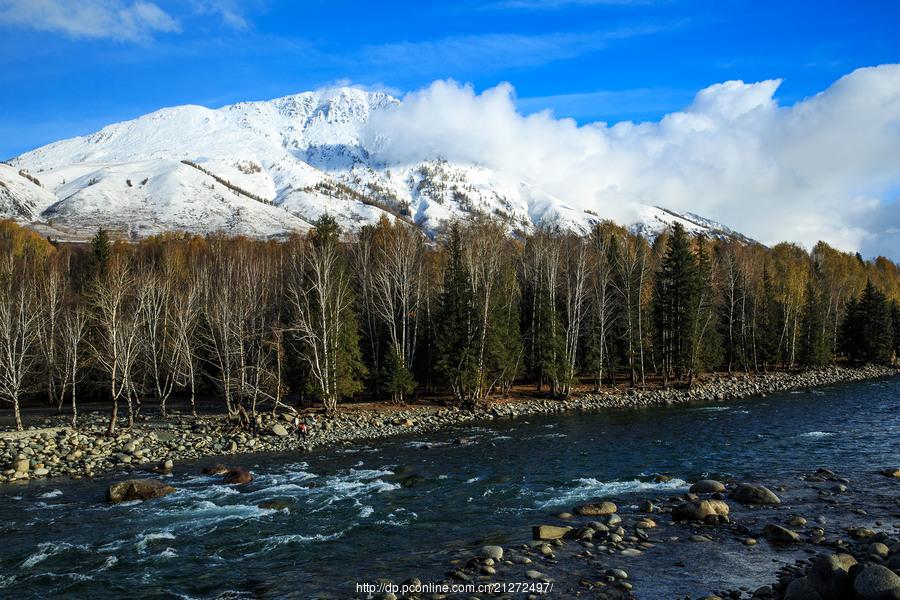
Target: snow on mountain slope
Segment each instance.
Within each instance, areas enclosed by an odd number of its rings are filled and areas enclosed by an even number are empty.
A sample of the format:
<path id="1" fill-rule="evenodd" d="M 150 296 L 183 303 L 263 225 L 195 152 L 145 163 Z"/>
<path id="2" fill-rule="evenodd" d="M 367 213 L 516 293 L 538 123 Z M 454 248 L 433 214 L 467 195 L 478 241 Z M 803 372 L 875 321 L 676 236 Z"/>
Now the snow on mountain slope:
<path id="1" fill-rule="evenodd" d="M 649 237 L 654 237 L 666 228 L 678 223 L 682 225 L 688 233 L 705 235 L 720 238 L 730 238 L 737 239 L 745 243 L 758 243 L 753 240 L 739 233 L 720 223 L 689 212 L 681 214 L 664 208 L 652 206 L 643 206 L 639 208 L 640 220 L 633 225 L 633 229 Z"/>
<path id="2" fill-rule="evenodd" d="M 215 231 L 256 236 L 285 235 L 295 230 L 309 229 L 307 222 L 278 208 L 235 192 L 194 167 L 172 160 L 157 160 L 106 165 L 78 166 L 63 168 L 53 172 L 59 179 L 56 191 L 59 199 L 42 211 L 42 218 L 53 223 L 82 228 L 104 227 L 125 233 L 132 237 L 141 237 L 173 229 L 199 233 Z"/>
<path id="3" fill-rule="evenodd" d="M 16 157 L 1 174 L 0 182 L 11 179 L 18 169 L 25 169 L 40 179 L 43 189 L 35 185 L 0 194 L 0 212 L 24 221 L 46 221 L 75 230 L 104 225 L 137 237 L 171 229 L 199 232 L 218 230 L 262 237 L 282 235 L 305 228 L 322 214 L 329 213 L 350 231 L 386 215 L 412 220 L 431 235 L 449 220 L 483 213 L 504 220 L 513 231 L 551 223 L 584 234 L 603 216 L 576 208 L 525 181 L 478 165 L 451 163 L 431 155 L 411 164 L 382 164 L 370 156 L 363 131 L 372 114 L 399 106 L 400 101 L 386 94 L 350 88 L 335 89 L 302 93 L 267 101 L 243 102 L 216 109 L 190 105 L 163 109 L 132 120 L 110 125 L 95 133 L 53 143 Z M 689 229 L 730 236 L 730 230 L 696 216 L 692 218 L 645 206 L 637 226 L 650 235 L 675 219 L 689 223 Z"/>
<path id="4" fill-rule="evenodd" d="M 0 163 L 0 214 L 5 216 L 22 220 L 30 221 L 46 206 L 55 201 L 55 196 L 50 192 L 44 189 L 41 181 L 24 170 L 16 169 L 6 164 Z"/>

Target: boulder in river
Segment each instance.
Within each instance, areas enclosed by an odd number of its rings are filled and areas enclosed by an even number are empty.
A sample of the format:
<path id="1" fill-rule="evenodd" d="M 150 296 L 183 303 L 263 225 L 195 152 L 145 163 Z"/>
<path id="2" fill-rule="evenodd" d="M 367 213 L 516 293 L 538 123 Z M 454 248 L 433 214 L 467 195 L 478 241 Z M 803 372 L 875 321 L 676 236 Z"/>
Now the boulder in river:
<path id="1" fill-rule="evenodd" d="M 873 529 L 865 527 L 852 527 L 848 529 L 849 535 L 854 539 L 859 541 L 863 541 L 868 540 L 876 536 L 876 532 Z"/>
<path id="2" fill-rule="evenodd" d="M 717 480 L 707 479 L 696 481 L 690 488 L 688 492 L 696 494 L 708 494 L 722 492 L 725 490 L 725 485 Z"/>
<path id="3" fill-rule="evenodd" d="M 533 540 L 549 540 L 560 539 L 566 536 L 574 528 L 566 526 L 541 525 L 532 527 Z"/>
<path id="4" fill-rule="evenodd" d="M 486 545 L 481 548 L 480 553 L 481 557 L 497 560 L 503 559 L 503 549 L 501 546 L 493 545 Z"/>
<path id="5" fill-rule="evenodd" d="M 115 483 L 109 486 L 107 490 L 107 498 L 109 502 L 114 503 L 137 500 L 146 500 L 161 497 L 176 491 L 175 488 L 158 480 L 152 479 L 132 479 Z"/>
<path id="6" fill-rule="evenodd" d="M 709 516 L 728 516 L 729 512 L 729 507 L 726 502 L 719 500 L 696 499 L 690 502 L 683 503 L 672 510 L 672 517 L 673 521 L 703 521 Z"/>
<path id="7" fill-rule="evenodd" d="M 851 580 L 849 574 L 850 568 L 858 562 L 852 555 L 843 553 L 828 555 L 822 555 L 813 560 L 812 565 L 807 574 L 807 578 L 812 587 L 819 593 L 824 600 L 839 600 L 851 596 Z"/>
<path id="8" fill-rule="evenodd" d="M 253 477 L 251 473 L 245 469 L 237 468 L 228 471 L 222 478 L 222 483 L 239 485 L 248 483 L 252 481 Z"/>
<path id="9" fill-rule="evenodd" d="M 779 505 L 781 502 L 780 498 L 769 489 L 761 485 L 742 483 L 732 492 L 731 497 L 739 503 L 750 505 Z"/>
<path id="10" fill-rule="evenodd" d="M 259 503 L 257 507 L 261 509 L 276 510 L 280 511 L 282 510 L 289 511 L 290 505 L 287 501 L 275 499 L 276 500 L 266 500 Z"/>
<path id="11" fill-rule="evenodd" d="M 900 600 L 900 576 L 884 566 L 868 563 L 861 570 L 854 580 L 853 587 L 858 597 L 862 600 Z"/>
<path id="12" fill-rule="evenodd" d="M 420 475 L 414 474 L 410 474 L 402 477 L 399 480 L 400 485 L 405 488 L 409 488 L 414 487 L 426 482 L 426 478 Z"/>
<path id="13" fill-rule="evenodd" d="M 581 516 L 603 516 L 612 514 L 617 512 L 617 508 L 615 504 L 608 501 L 601 501 L 603 502 L 585 504 L 578 506 L 573 509 L 574 513 Z"/>
<path id="14" fill-rule="evenodd" d="M 223 475 L 228 473 L 229 469 L 225 465 L 219 464 L 208 466 L 203 468 L 201 472 L 205 475 Z"/>
<path id="15" fill-rule="evenodd" d="M 174 462 L 170 459 L 161 462 L 147 469 L 149 471 L 155 473 L 167 475 L 171 473 L 174 467 Z"/>
<path id="16" fill-rule="evenodd" d="M 807 519 L 798 515 L 796 515 L 791 517 L 788 521 L 788 525 L 792 527 L 805 527 L 807 524 Z"/>
<path id="17" fill-rule="evenodd" d="M 894 478 L 900 478 L 900 466 L 895 468 L 888 468 L 881 471 L 881 474 L 887 477 Z"/>
<path id="18" fill-rule="evenodd" d="M 769 523 L 764 526 L 763 533 L 766 539 L 770 542 L 777 545 L 785 545 L 798 542 L 799 538 L 798 534 L 789 529 L 773 523 Z"/>

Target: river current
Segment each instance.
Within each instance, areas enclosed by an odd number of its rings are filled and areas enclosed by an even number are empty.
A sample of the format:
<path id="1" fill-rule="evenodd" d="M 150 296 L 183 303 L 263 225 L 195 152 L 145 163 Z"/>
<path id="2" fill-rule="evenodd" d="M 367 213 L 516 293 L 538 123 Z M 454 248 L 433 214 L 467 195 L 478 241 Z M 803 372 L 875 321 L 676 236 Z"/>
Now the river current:
<path id="1" fill-rule="evenodd" d="M 19 598 L 78 597 L 101 598 L 261 598 L 355 597 L 356 583 L 383 577 L 399 582 L 413 575 L 425 580 L 442 578 L 453 556 L 486 543 L 521 544 L 528 540 L 530 527 L 591 498 L 612 498 L 625 507 L 646 497 L 685 493 L 690 481 L 705 477 L 769 482 L 791 480 L 822 465 L 857 474 L 900 464 L 900 379 L 894 378 L 722 403 L 495 421 L 452 428 L 434 433 L 326 449 L 307 454 L 234 456 L 226 460 L 254 471 L 255 481 L 243 486 L 224 486 L 198 472 L 205 463 L 179 463 L 169 481 L 178 492 L 146 503 L 105 504 L 104 491 L 112 477 L 91 481 L 49 481 L 0 487 L 0 519 L 4 532 L 0 546 L 0 596 Z M 748 558 L 729 556 L 726 550 L 702 572 L 677 572 L 664 548 L 641 557 L 630 571 L 638 598 L 663 598 L 764 581 L 774 559 L 763 546 Z M 270 499 L 284 503 L 282 510 L 258 507 Z M 653 483 L 657 473 L 672 477 L 665 483 Z"/>

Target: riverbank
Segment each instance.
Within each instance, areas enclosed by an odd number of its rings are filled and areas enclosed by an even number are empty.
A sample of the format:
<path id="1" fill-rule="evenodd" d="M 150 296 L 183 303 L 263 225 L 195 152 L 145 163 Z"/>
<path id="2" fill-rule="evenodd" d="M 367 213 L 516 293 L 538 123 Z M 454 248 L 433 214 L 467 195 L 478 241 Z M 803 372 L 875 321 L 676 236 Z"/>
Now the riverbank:
<path id="1" fill-rule="evenodd" d="M 30 479 L 62 476 L 91 477 L 112 471 L 172 470 L 182 460 L 262 452 L 287 452 L 308 451 L 326 446 L 412 433 L 426 432 L 474 421 L 578 411 L 586 412 L 614 408 L 634 408 L 734 400 L 752 396 L 897 375 L 898 368 L 875 366 L 853 368 L 832 366 L 824 369 L 798 372 L 776 372 L 754 375 L 719 376 L 703 381 L 690 390 L 674 389 L 608 391 L 580 395 L 564 400 L 540 399 L 512 399 L 496 402 L 489 409 L 472 412 L 432 406 L 405 408 L 385 413 L 370 411 L 341 411 L 331 417 L 318 419 L 304 438 L 288 433 L 292 413 L 260 415 L 256 435 L 236 429 L 224 417 L 173 415 L 166 419 L 141 419 L 129 430 L 123 430 L 113 438 L 105 435 L 106 415 L 97 412 L 82 415 L 78 431 L 65 426 L 66 417 L 46 417 L 40 429 L 0 433 L 0 464 L 7 467 L 0 476 L 0 482 L 26 481 Z"/>

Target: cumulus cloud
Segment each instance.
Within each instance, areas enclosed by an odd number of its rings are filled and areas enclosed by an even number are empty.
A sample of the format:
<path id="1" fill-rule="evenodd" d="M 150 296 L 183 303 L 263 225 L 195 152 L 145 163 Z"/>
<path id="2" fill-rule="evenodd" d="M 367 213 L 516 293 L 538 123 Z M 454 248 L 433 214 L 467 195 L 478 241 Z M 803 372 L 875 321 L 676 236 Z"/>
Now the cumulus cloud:
<path id="1" fill-rule="evenodd" d="M 840 248 L 900 257 L 900 161 L 900 65 L 885 65 L 853 71 L 813 97 L 782 107 L 774 97 L 781 80 L 754 82 L 728 81 L 699 91 L 690 105 L 655 122 L 580 125 L 570 119 L 557 119 L 549 110 L 525 116 L 517 111 L 513 87 L 506 83 L 477 94 L 471 86 L 441 80 L 422 90 L 408 94 L 399 108 L 375 117 L 367 130 L 381 160 L 402 163 L 440 156 L 455 161 L 474 162 L 516 175 L 577 206 L 623 222 L 635 221 L 639 204 L 658 205 L 678 211 L 691 211 L 720 221 L 768 244 L 790 239 L 809 246 L 822 239 Z"/>
<path id="2" fill-rule="evenodd" d="M 181 29 L 178 21 L 152 2 L 141 1 L 125 2 L 121 0 L 80 0 L 73 2 L 65 0 L 0 0 L 0 23 L 44 31 L 59 32 L 78 38 L 106 38 L 124 41 L 138 41 L 146 39 L 159 32 L 176 32 Z"/>

